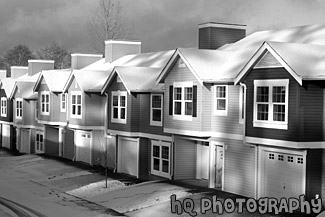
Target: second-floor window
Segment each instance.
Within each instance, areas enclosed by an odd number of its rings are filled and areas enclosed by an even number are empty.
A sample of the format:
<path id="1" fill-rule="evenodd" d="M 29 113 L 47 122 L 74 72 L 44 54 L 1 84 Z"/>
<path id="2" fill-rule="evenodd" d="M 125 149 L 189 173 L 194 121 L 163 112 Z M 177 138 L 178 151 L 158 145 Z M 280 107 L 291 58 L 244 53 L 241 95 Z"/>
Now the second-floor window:
<path id="1" fill-rule="evenodd" d="M 44 115 L 49 115 L 50 105 L 50 95 L 48 91 L 42 91 L 41 94 L 41 114 Z"/>
<path id="2" fill-rule="evenodd" d="M 185 120 L 192 120 L 192 116 L 196 116 L 196 107 L 194 101 L 194 97 L 196 103 L 196 86 L 193 86 L 193 82 L 174 82 L 173 89 L 171 92 L 173 92 L 173 115 L 174 119 Z"/>
<path id="3" fill-rule="evenodd" d="M 61 95 L 60 93 L 60 99 L 61 97 L 60 104 L 60 111 L 62 112 L 66 112 L 67 99 L 67 95 L 66 93 L 62 93 Z"/>
<path id="4" fill-rule="evenodd" d="M 152 94 L 151 96 L 151 100 L 150 117 L 150 124 L 156 126 L 162 126 L 162 122 L 163 106 L 163 95 L 161 94 Z"/>
<path id="5" fill-rule="evenodd" d="M 254 122 L 253 126 L 256 127 L 274 128 L 279 129 L 288 129 L 288 91 L 289 79 L 275 79 L 273 80 L 254 80 Z"/>
<path id="6" fill-rule="evenodd" d="M 23 114 L 23 100 L 21 99 L 16 99 L 16 117 L 17 119 L 21 119 Z"/>
<path id="7" fill-rule="evenodd" d="M 1 97 L 1 117 L 6 117 L 7 115 L 7 98 L 3 97 Z"/>
<path id="8" fill-rule="evenodd" d="M 74 118 L 82 118 L 82 96 L 80 91 L 72 91 L 71 94 L 71 117 Z"/>
<path id="9" fill-rule="evenodd" d="M 111 121 L 117 123 L 121 123 L 125 124 L 126 123 L 127 115 L 127 92 L 125 91 L 112 91 L 112 112 Z"/>
<path id="10" fill-rule="evenodd" d="M 215 88 L 214 94 L 215 98 L 214 103 L 214 114 L 216 115 L 227 116 L 228 106 L 228 86 L 226 85 L 216 85 Z"/>

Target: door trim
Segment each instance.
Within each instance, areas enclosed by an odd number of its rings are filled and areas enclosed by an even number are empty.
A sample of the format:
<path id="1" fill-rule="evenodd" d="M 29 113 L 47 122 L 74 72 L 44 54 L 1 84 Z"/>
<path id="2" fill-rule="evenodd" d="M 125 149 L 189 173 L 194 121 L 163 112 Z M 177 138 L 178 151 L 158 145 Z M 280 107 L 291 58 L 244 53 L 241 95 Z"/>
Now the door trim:
<path id="1" fill-rule="evenodd" d="M 222 188 L 220 189 L 224 190 L 225 186 L 224 184 L 226 183 L 224 182 L 225 176 L 225 143 L 221 142 L 213 141 L 211 141 L 209 145 L 209 156 L 210 160 L 209 165 L 209 188 L 216 188 L 215 181 L 216 174 L 215 171 L 215 159 L 216 161 L 215 155 L 217 146 L 221 146 L 223 149 L 223 160 L 222 179 Z"/>

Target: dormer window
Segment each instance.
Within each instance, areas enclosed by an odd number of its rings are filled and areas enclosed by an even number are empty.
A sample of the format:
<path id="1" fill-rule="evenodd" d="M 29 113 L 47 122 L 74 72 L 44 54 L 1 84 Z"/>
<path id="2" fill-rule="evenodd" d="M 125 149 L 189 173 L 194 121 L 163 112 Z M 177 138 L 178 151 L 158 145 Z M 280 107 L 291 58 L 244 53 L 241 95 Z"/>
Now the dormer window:
<path id="1" fill-rule="evenodd" d="M 184 60 L 181 58 L 179 58 L 178 65 L 179 68 L 182 68 L 186 66 Z"/>

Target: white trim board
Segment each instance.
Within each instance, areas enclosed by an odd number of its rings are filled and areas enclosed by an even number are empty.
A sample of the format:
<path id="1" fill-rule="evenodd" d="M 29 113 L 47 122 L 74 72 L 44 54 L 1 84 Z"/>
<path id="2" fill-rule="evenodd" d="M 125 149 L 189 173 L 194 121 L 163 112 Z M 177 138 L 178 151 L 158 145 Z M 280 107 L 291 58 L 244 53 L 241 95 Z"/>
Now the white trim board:
<path id="1" fill-rule="evenodd" d="M 115 135 L 118 135 L 130 137 L 142 137 L 152 139 L 158 140 L 167 141 L 171 142 L 172 141 L 172 137 L 170 136 L 166 136 L 153 134 L 138 132 L 129 132 L 113 130 L 108 129 L 107 132 L 107 133 Z"/>
<path id="2" fill-rule="evenodd" d="M 36 121 L 40 124 L 53 125 L 67 126 L 67 122 L 56 122 L 48 121 L 38 120 Z"/>
<path id="3" fill-rule="evenodd" d="M 166 133 L 175 134 L 192 136 L 199 137 L 212 137 L 229 139 L 238 140 L 243 140 L 244 138 L 244 136 L 240 134 L 232 134 L 219 132 L 203 131 L 199 131 L 183 130 L 168 128 L 164 128 L 164 132 Z"/>

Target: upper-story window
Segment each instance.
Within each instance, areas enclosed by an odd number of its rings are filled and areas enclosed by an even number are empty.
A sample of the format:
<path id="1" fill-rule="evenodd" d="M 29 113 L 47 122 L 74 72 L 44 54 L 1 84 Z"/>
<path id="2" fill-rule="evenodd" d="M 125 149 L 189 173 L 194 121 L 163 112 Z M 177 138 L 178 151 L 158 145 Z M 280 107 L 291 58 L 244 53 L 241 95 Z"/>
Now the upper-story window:
<path id="1" fill-rule="evenodd" d="M 82 95 L 80 91 L 71 91 L 71 117 L 74 118 L 82 118 Z"/>
<path id="2" fill-rule="evenodd" d="M 193 104 L 196 104 L 196 86 L 193 86 L 193 82 L 174 82 L 173 87 L 173 115 L 174 119 L 185 120 L 192 120 L 192 116 L 196 116 L 196 106 Z"/>
<path id="3" fill-rule="evenodd" d="M 215 96 L 214 105 L 214 114 L 217 115 L 223 116 L 227 116 L 228 108 L 228 86 L 226 85 L 216 85 L 214 89 L 214 98 Z"/>
<path id="4" fill-rule="evenodd" d="M 162 122 L 163 106 L 163 95 L 161 94 L 152 94 L 151 97 L 150 118 L 150 124 L 156 126 L 162 126 Z"/>
<path id="5" fill-rule="evenodd" d="M 42 91 L 41 94 L 41 114 L 44 115 L 49 115 L 49 113 L 50 107 L 49 109 L 50 103 L 50 96 L 49 91 Z"/>
<path id="6" fill-rule="evenodd" d="M 6 117 L 7 115 L 7 98 L 5 97 L 1 97 L 1 117 Z"/>
<path id="7" fill-rule="evenodd" d="M 16 99 L 16 117 L 17 119 L 21 119 L 23 114 L 23 100 L 21 98 L 17 98 L 19 99 Z"/>
<path id="8" fill-rule="evenodd" d="M 125 91 L 112 91 L 112 112 L 111 121 L 117 123 L 121 123 L 125 124 L 127 119 L 127 92 Z"/>
<path id="9" fill-rule="evenodd" d="M 279 129 L 288 129 L 288 91 L 289 79 L 276 79 L 272 80 L 254 80 L 254 121 L 253 126 L 256 127 L 274 128 Z"/>
<path id="10" fill-rule="evenodd" d="M 60 99 L 61 97 L 60 102 L 60 111 L 62 112 L 66 112 L 67 100 L 67 95 L 66 93 L 62 93 L 61 95 L 60 93 Z"/>

